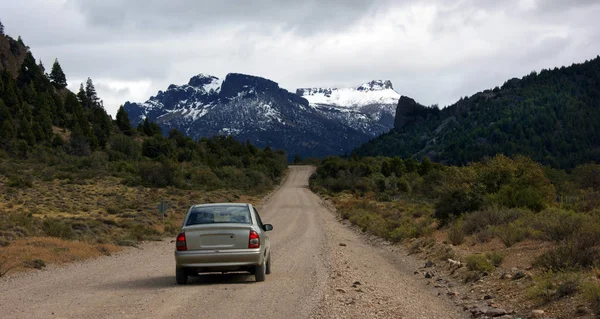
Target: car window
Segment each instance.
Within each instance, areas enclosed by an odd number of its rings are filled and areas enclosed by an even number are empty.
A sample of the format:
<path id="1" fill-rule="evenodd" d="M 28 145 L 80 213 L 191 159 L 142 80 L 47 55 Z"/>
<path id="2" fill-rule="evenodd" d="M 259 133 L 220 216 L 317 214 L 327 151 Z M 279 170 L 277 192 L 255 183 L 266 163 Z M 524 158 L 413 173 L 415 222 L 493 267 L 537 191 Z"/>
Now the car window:
<path id="1" fill-rule="evenodd" d="M 255 207 L 254 209 L 257 219 L 258 226 L 262 229 L 263 229 L 263 225 L 262 221 L 258 212 L 258 209 L 257 211 Z"/>
<path id="2" fill-rule="evenodd" d="M 190 213 L 185 226 L 191 225 L 221 223 L 240 223 L 249 224 L 251 223 L 250 212 L 247 206 L 209 206 L 205 207 L 199 206 L 201 207 L 194 207 Z"/>

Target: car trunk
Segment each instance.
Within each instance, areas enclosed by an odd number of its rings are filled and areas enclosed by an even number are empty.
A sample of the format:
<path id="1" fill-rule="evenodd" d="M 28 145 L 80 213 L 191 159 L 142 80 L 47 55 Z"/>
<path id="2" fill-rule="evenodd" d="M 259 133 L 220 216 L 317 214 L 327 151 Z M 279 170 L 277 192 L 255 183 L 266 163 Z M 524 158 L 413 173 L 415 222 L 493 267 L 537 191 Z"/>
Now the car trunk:
<path id="1" fill-rule="evenodd" d="M 239 249 L 248 249 L 249 237 L 252 226 L 248 224 L 220 224 L 210 224 L 187 226 L 184 229 L 186 237 L 187 250 L 216 250 Z"/>

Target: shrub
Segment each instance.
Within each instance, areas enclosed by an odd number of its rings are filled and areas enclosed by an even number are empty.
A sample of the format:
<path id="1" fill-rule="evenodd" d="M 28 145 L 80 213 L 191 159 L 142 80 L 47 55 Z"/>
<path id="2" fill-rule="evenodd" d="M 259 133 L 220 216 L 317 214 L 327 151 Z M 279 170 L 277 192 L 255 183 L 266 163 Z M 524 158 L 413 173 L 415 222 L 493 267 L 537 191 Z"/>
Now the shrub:
<path id="1" fill-rule="evenodd" d="M 596 317 L 600 317 L 600 303 L 600 283 L 596 282 L 589 282 L 591 283 L 586 283 L 583 287 L 583 293 L 585 297 L 588 301 L 593 311 L 596 315 Z"/>
<path id="2" fill-rule="evenodd" d="M 20 188 L 31 188 L 33 185 L 33 178 L 31 175 L 27 174 L 15 174 L 10 176 L 8 181 L 7 186 L 11 187 Z"/>
<path id="3" fill-rule="evenodd" d="M 486 243 L 490 241 L 494 238 L 494 233 L 488 226 L 488 228 L 481 230 L 475 234 L 475 239 L 476 237 L 477 242 L 482 243 Z"/>
<path id="4" fill-rule="evenodd" d="M 569 239 L 581 229 L 585 225 L 593 222 L 589 216 L 555 208 L 547 209 L 535 216 L 537 217 L 533 223 L 533 227 L 540 231 L 543 239 L 559 242 Z"/>
<path id="5" fill-rule="evenodd" d="M 477 254 L 473 255 L 468 256 L 466 261 L 467 269 L 471 271 L 486 272 L 490 272 L 494 270 L 495 268 L 493 264 L 489 261 L 485 255 Z"/>
<path id="6" fill-rule="evenodd" d="M 464 282 L 465 283 L 475 282 L 479 280 L 480 280 L 482 276 L 480 271 L 470 271 L 465 275 Z"/>
<path id="7" fill-rule="evenodd" d="M 600 248 L 598 245 L 598 234 L 591 235 L 588 233 L 582 232 L 580 235 L 568 241 L 561 244 L 557 247 L 546 252 L 537 258 L 534 263 L 536 266 L 548 269 L 567 270 L 593 267 L 599 265 L 600 257 Z"/>
<path id="8" fill-rule="evenodd" d="M 161 239 L 160 234 L 156 229 L 143 225 L 139 224 L 135 224 L 132 228 L 129 229 L 130 238 L 138 241 L 151 240 L 156 241 Z"/>
<path id="9" fill-rule="evenodd" d="M 504 259 L 505 256 L 503 254 L 496 252 L 490 252 L 485 254 L 487 258 L 488 258 L 495 267 L 499 267 L 502 263 Z"/>
<path id="10" fill-rule="evenodd" d="M 534 278 L 535 285 L 528 289 L 527 294 L 529 298 L 538 300 L 544 303 L 546 303 L 565 297 L 570 296 L 578 292 L 581 286 L 581 279 L 578 274 L 566 273 L 561 273 L 557 274 L 552 271 L 548 271 L 548 272 Z"/>
<path id="11" fill-rule="evenodd" d="M 70 225 L 58 219 L 52 218 L 45 218 L 42 224 L 42 228 L 44 232 L 47 236 L 56 237 L 66 239 L 72 239 L 75 235 L 75 233 Z"/>
<path id="12" fill-rule="evenodd" d="M 560 298 L 573 295 L 577 293 L 581 287 L 581 277 L 577 274 L 564 274 L 559 277 L 560 281 L 557 290 L 557 297 Z"/>
<path id="13" fill-rule="evenodd" d="M 448 239 L 453 245 L 460 245 L 464 242 L 465 238 L 465 234 L 463 230 L 463 220 L 461 219 L 456 219 L 450 226 L 447 233 Z"/>
<path id="14" fill-rule="evenodd" d="M 412 193 L 412 188 L 410 184 L 405 177 L 402 177 L 398 179 L 397 183 L 397 187 L 400 192 L 408 193 L 408 194 Z"/>
<path id="15" fill-rule="evenodd" d="M 207 166 L 200 166 L 195 168 L 192 172 L 192 182 L 196 185 L 200 186 L 208 190 L 212 190 L 220 188 L 222 186 L 222 182 L 220 178 Z"/>
<path id="16" fill-rule="evenodd" d="M 485 187 L 485 193 L 488 194 L 487 198 L 489 202 L 512 208 L 527 208 L 537 212 L 543 209 L 553 202 L 555 198 L 556 192 L 554 187 L 546 176 L 541 165 L 526 157 L 522 156 L 517 156 L 511 159 L 503 155 L 498 155 L 484 163 L 476 163 L 472 165 L 480 172 L 479 182 Z"/>
<path id="17" fill-rule="evenodd" d="M 419 232 L 418 228 L 414 225 L 408 223 L 404 223 L 399 227 L 395 228 L 394 230 L 390 232 L 389 237 L 392 242 L 399 242 L 406 239 L 415 238 L 419 237 Z"/>
<path id="18" fill-rule="evenodd" d="M 510 247 L 515 244 L 525 239 L 529 236 L 529 232 L 527 228 L 519 223 L 514 222 L 506 225 L 496 226 L 491 228 L 494 234 L 504 243 L 506 247 Z"/>
<path id="19" fill-rule="evenodd" d="M 141 163 L 139 169 L 139 176 L 141 180 L 144 185 L 153 187 L 157 187 L 176 186 L 176 172 L 177 168 L 170 160 L 164 160 L 160 163 L 152 162 Z"/>
<path id="20" fill-rule="evenodd" d="M 113 215 L 118 214 L 122 211 L 121 207 L 119 207 L 114 205 L 110 205 L 106 207 L 106 209 L 107 213 Z"/>
<path id="21" fill-rule="evenodd" d="M 118 134 L 110 137 L 109 143 L 111 152 L 108 154 L 111 154 L 111 161 L 119 157 L 122 157 L 126 159 L 135 159 L 139 156 L 140 152 L 140 145 L 132 138 L 128 136 L 122 134 Z"/>
<path id="22" fill-rule="evenodd" d="M 467 212 L 471 212 L 480 209 L 483 203 L 483 195 L 477 190 L 469 187 L 467 188 L 462 188 L 453 190 L 446 194 L 444 194 L 436 204 L 435 209 L 435 217 L 439 219 L 444 223 L 448 221 L 451 217 L 455 216 L 457 217 Z"/>
<path id="23" fill-rule="evenodd" d="M 482 230 L 488 229 L 489 226 L 495 226 L 507 224 L 514 221 L 530 212 L 520 209 L 512 209 L 499 207 L 495 205 L 484 209 L 467 214 L 464 216 L 464 231 L 468 234 L 473 234 Z"/>
<path id="24" fill-rule="evenodd" d="M 167 158 L 173 157 L 175 151 L 175 147 L 172 141 L 167 138 L 158 135 L 147 139 L 143 141 L 142 150 L 142 155 L 153 159 L 158 157 L 162 155 Z"/>

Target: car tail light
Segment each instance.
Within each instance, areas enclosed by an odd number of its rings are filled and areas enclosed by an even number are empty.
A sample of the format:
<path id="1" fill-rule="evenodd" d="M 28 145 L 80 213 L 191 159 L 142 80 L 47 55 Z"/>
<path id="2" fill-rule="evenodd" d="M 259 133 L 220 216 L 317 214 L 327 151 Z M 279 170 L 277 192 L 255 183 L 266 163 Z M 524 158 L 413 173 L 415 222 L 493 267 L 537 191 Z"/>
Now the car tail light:
<path id="1" fill-rule="evenodd" d="M 253 230 L 250 230 L 249 239 L 249 243 L 248 248 L 260 248 L 260 238 L 257 232 Z"/>
<path id="2" fill-rule="evenodd" d="M 186 239 L 185 234 L 186 233 L 182 232 L 178 234 L 176 241 L 176 250 L 179 251 L 186 251 L 187 249 Z"/>

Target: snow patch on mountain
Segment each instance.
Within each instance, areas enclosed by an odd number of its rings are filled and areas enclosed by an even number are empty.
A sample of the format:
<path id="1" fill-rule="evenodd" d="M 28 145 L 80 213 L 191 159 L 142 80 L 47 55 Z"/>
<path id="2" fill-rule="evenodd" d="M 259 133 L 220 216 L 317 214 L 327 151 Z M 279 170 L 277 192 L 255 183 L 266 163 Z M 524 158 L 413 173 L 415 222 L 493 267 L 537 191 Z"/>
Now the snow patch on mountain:
<path id="1" fill-rule="evenodd" d="M 325 105 L 332 106 L 341 111 L 346 112 L 356 110 L 368 105 L 392 105 L 395 107 L 401 95 L 395 91 L 390 81 L 375 80 L 361 85 L 355 88 L 302 88 L 297 90 L 298 95 L 308 100 L 311 106 Z"/>

